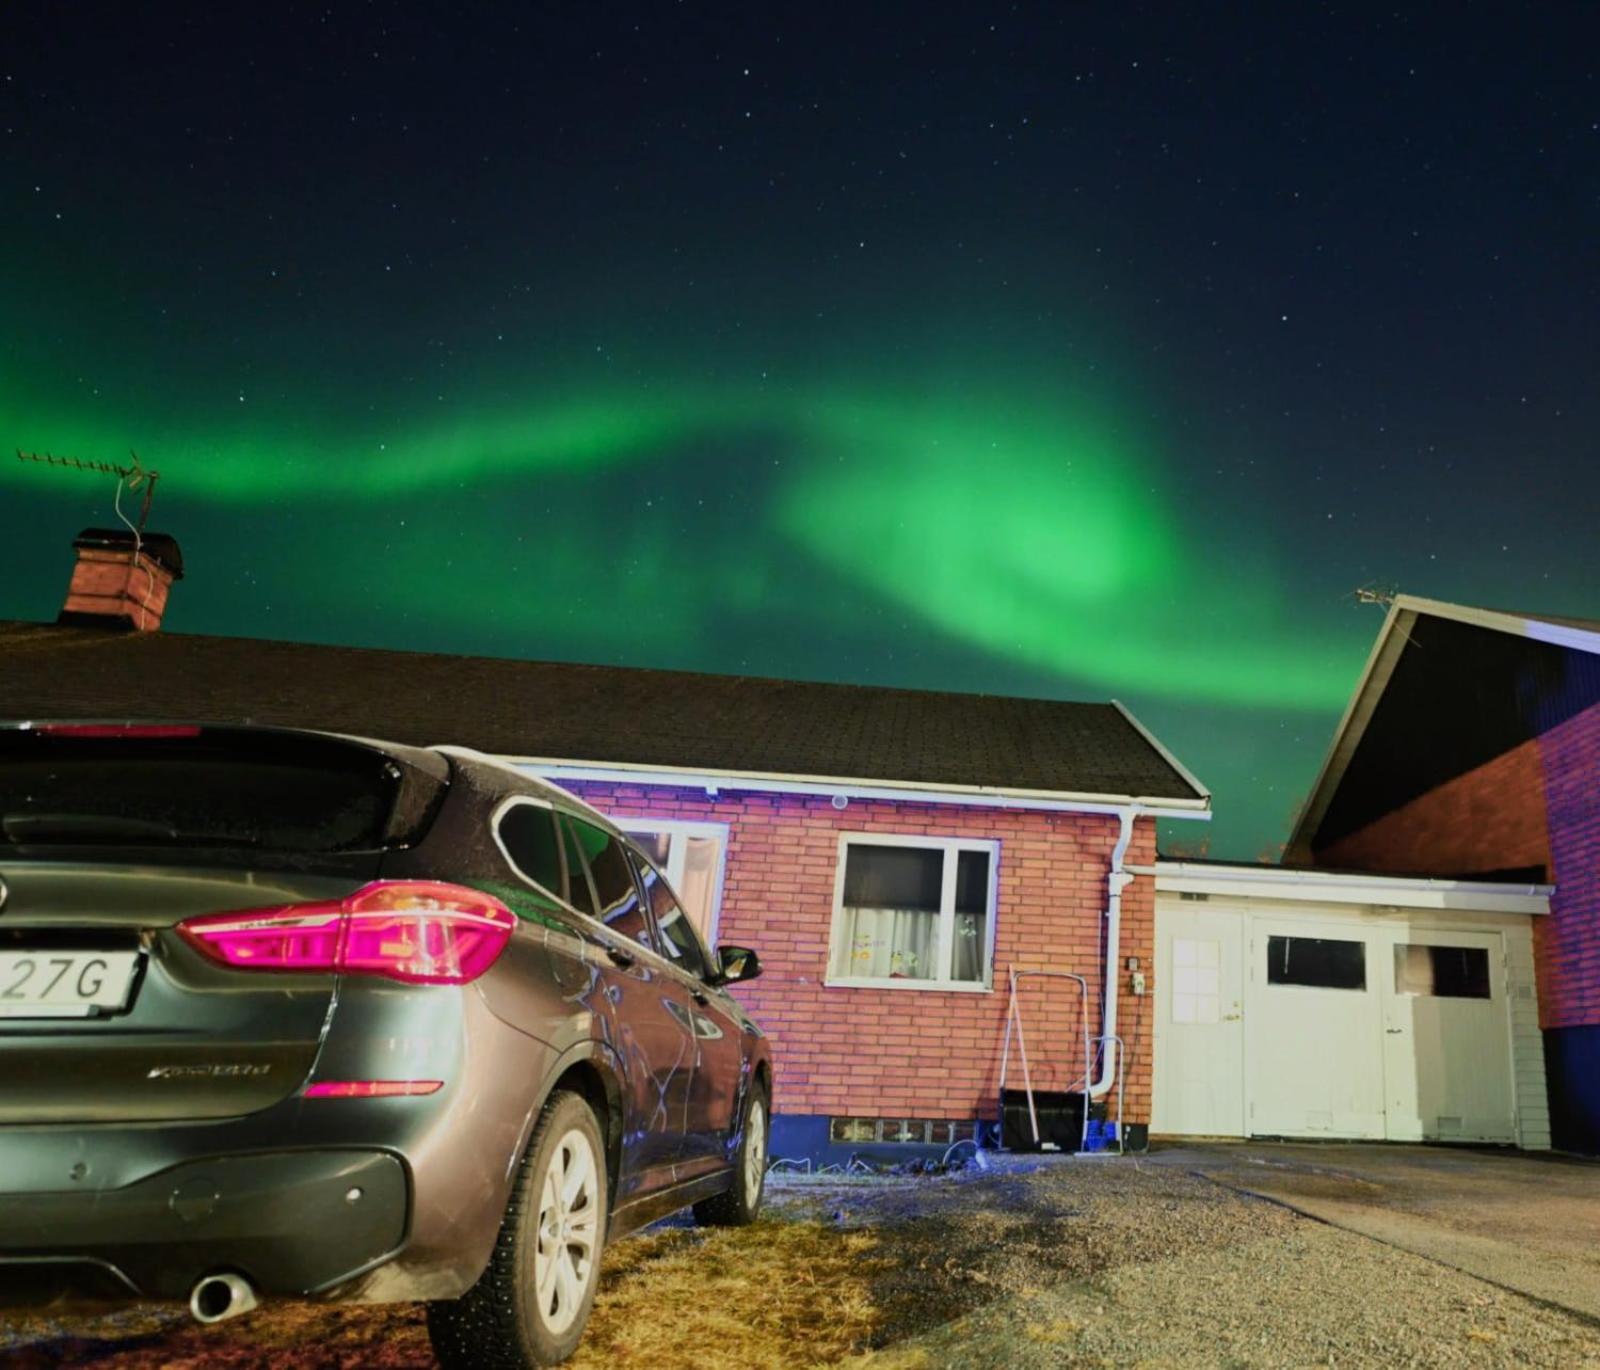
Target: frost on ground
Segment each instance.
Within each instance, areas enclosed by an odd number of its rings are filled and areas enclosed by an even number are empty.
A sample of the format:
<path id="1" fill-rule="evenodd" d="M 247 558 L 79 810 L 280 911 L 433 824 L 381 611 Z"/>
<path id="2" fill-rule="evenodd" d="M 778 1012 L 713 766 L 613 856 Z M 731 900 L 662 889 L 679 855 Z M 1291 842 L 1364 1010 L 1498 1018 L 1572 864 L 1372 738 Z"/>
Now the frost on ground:
<path id="1" fill-rule="evenodd" d="M 710 1370 L 849 1364 L 865 1367 L 1124 1365 L 1600 1366 L 1600 1331 L 1587 1322 L 1429 1262 L 1235 1193 L 1173 1166 L 1132 1160 L 1060 1161 L 936 1178 L 860 1180 L 774 1178 L 768 1219 L 751 1229 L 707 1231 L 672 1225 L 618 1243 L 609 1254 L 594 1320 L 575 1365 Z M 420 1308 L 361 1308 L 282 1303 L 211 1328 L 197 1328 L 164 1309 L 125 1311 L 105 1318 L 0 1314 L 0 1362 L 18 1367 L 232 1367 L 236 1370 L 395 1370 L 432 1365 Z"/>

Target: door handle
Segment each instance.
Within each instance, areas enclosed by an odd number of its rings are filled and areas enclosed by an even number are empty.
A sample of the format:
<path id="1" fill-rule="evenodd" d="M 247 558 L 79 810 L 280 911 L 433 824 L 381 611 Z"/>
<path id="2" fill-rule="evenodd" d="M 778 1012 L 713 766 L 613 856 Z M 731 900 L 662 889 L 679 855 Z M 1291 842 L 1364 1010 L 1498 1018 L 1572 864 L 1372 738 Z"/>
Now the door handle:
<path id="1" fill-rule="evenodd" d="M 637 958 L 630 952 L 620 947 L 609 944 L 605 944 L 604 948 L 606 956 L 619 968 L 627 968 L 632 966 Z"/>
<path id="2" fill-rule="evenodd" d="M 1223 1015 L 1223 1021 L 1238 1021 L 1242 1018 L 1242 1014 L 1237 1012 L 1236 1012 Z"/>
<path id="3" fill-rule="evenodd" d="M 1403 1035 L 1404 1029 L 1400 1028 L 1386 1028 L 1385 1031 L 1387 1035 Z"/>

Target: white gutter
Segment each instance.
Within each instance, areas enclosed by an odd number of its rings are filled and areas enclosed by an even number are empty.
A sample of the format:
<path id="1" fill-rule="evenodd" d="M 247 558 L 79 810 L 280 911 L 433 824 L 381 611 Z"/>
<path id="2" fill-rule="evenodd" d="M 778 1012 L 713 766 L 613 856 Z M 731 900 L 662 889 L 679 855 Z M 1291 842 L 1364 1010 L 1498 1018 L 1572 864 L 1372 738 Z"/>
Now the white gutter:
<path id="1" fill-rule="evenodd" d="M 1108 897 L 1102 1019 L 1102 1049 L 1100 1075 L 1090 1084 L 1089 1097 L 1093 1099 L 1108 1093 L 1116 1079 L 1118 1064 L 1116 1043 L 1110 1039 L 1117 1035 L 1118 992 L 1120 987 L 1120 933 L 1122 892 L 1136 877 L 1124 867 L 1124 859 L 1133 836 L 1136 818 L 1147 812 L 1136 803 L 1117 810 L 1120 825 L 1118 838 L 1112 854 L 1108 876 Z"/>
<path id="2" fill-rule="evenodd" d="M 889 781 L 871 781 L 847 778 L 799 777 L 768 774 L 588 763 L 548 758 L 502 757 L 504 761 L 530 773 L 559 782 L 564 780 L 698 788 L 713 796 L 723 790 L 907 802 L 968 805 L 979 807 L 1119 815 L 1131 807 L 1150 817 L 1207 821 L 1211 818 L 1208 798 L 1129 797 L 954 785 L 935 789 Z"/>
<path id="3" fill-rule="evenodd" d="M 1362 904 L 1399 908 L 1423 908 L 1541 915 L 1548 913 L 1553 884 L 1514 884 L 1477 880 L 1419 876 L 1399 876 L 1285 867 L 1218 864 L 1160 860 L 1152 867 L 1140 867 L 1139 874 L 1154 874 L 1158 893 L 1212 894 L 1221 897 L 1279 898 L 1307 902 Z"/>

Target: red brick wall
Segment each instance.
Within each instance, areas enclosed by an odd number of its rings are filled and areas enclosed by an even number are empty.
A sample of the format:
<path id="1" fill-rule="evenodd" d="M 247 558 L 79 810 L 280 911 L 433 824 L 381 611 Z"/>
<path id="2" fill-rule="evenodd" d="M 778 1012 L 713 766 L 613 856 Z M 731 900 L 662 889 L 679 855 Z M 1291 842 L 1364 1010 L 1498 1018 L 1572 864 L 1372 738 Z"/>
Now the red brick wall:
<path id="1" fill-rule="evenodd" d="M 1600 706 L 1594 706 L 1546 733 L 1450 781 L 1316 853 L 1318 864 L 1378 871 L 1467 875 L 1473 872 L 1544 865 L 1556 887 L 1549 917 L 1535 920 L 1534 929 L 1542 1027 L 1551 1028 L 1600 1025 Z"/>
<path id="2" fill-rule="evenodd" d="M 1530 741 L 1436 788 L 1316 853 L 1318 864 L 1331 867 L 1404 873 L 1445 873 L 1456 875 L 1549 864 L 1544 782 L 1538 741 Z"/>
<path id="3" fill-rule="evenodd" d="M 1119 827 L 1114 817 L 861 800 L 835 811 L 828 799 L 725 791 L 711 798 L 701 790 L 574 783 L 572 788 L 609 815 L 723 821 L 731 832 L 718 935 L 721 941 L 755 947 L 763 960 L 763 977 L 736 990 L 773 1040 L 778 1113 L 866 1117 L 960 1118 L 995 1117 L 1008 967 L 1063 969 L 1083 975 L 1091 986 L 1090 1031 L 1098 1033 L 1101 950 L 1109 861 Z M 840 831 L 979 838 L 999 841 L 993 992 L 825 987 Z M 1081 1072 L 1081 1035 L 1075 997 L 1054 986 L 1030 1002 L 1025 1020 L 1035 1088 L 1064 1085 Z M 1151 1023 L 1140 1002 L 1123 996 L 1123 1027 L 1132 1058 L 1126 1108 L 1129 1121 L 1149 1120 Z M 1154 970 L 1153 881 L 1142 875 L 1124 891 L 1121 956 L 1139 955 L 1148 975 Z M 1155 857 L 1155 822 L 1140 819 L 1126 860 L 1148 865 Z"/>
<path id="4" fill-rule="evenodd" d="M 1594 706 L 1540 737 L 1539 744 L 1545 780 L 1545 805 L 1549 820 L 1552 879 L 1556 886 L 1548 919 L 1536 920 L 1534 932 L 1543 1028 L 1558 1028 L 1600 1025 L 1600 706 Z"/>

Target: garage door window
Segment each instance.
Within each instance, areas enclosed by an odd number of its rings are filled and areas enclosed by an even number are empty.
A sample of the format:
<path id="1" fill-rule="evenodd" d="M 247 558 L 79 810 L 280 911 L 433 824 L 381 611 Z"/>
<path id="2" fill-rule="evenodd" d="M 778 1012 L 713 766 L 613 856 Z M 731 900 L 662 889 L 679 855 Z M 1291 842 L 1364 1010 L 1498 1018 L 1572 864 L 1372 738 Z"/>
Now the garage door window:
<path id="1" fill-rule="evenodd" d="M 1402 944 L 1395 946 L 1395 989 L 1401 994 L 1480 999 L 1490 999 L 1489 958 L 1487 949 L 1427 945 Z"/>
<path id="2" fill-rule="evenodd" d="M 1268 940 L 1267 980 L 1270 985 L 1290 986 L 1362 991 L 1366 990 L 1365 944 L 1359 941 L 1281 936 L 1271 936 Z"/>

